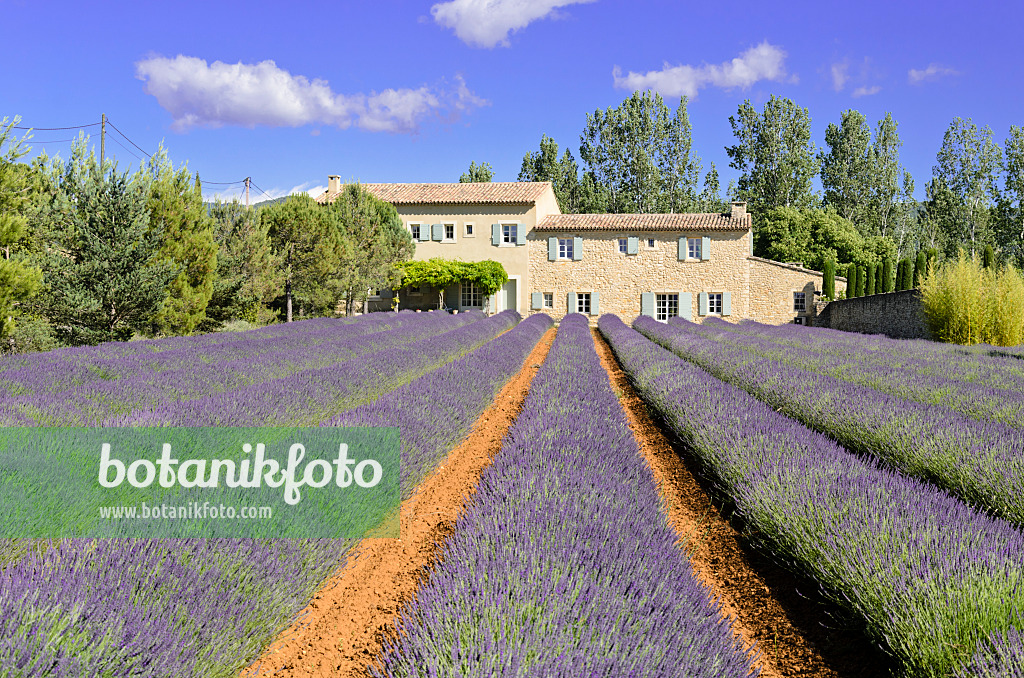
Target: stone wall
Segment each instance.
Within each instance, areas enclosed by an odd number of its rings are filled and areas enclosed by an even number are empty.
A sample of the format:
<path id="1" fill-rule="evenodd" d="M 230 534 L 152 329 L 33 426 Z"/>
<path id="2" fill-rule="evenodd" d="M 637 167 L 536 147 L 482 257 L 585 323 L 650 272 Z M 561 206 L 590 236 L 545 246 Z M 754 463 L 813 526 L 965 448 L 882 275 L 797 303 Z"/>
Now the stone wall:
<path id="1" fill-rule="evenodd" d="M 813 325 L 844 331 L 871 334 L 883 334 L 892 338 L 903 339 L 932 339 L 923 317 L 920 290 L 913 289 L 834 301 L 827 304 L 813 321 Z"/>
<path id="2" fill-rule="evenodd" d="M 749 259 L 751 300 L 750 317 L 756 321 L 768 324 L 781 324 L 793 322 L 796 317 L 806 318 L 805 323 L 812 322 L 816 311 L 816 294 L 820 297 L 823 284 L 823 273 L 795 265 L 752 256 Z M 805 306 L 803 311 L 796 311 L 794 305 L 794 292 L 803 292 L 805 296 Z M 846 278 L 836 277 L 835 284 L 837 294 L 846 289 Z"/>
<path id="3" fill-rule="evenodd" d="M 598 292 L 599 307 L 592 317 L 605 313 L 616 313 L 626 322 L 631 322 L 641 313 L 641 294 L 646 292 L 665 293 L 691 292 L 690 318 L 698 321 L 698 293 L 703 292 L 731 292 L 731 319 L 749 318 L 749 270 L 745 264 L 750 248 L 748 230 L 732 231 L 696 231 L 684 233 L 688 237 L 711 237 L 710 258 L 706 261 L 679 261 L 678 253 L 679 232 L 614 233 L 610 232 L 569 233 L 535 232 L 529 235 L 529 292 L 551 293 L 554 307 L 541 310 L 532 309 L 531 294 L 525 295 L 524 304 L 528 313 L 545 312 L 558 319 L 567 314 L 568 292 Z M 582 258 L 577 261 L 548 261 L 548 237 L 582 236 Z M 639 235 L 639 252 L 634 255 L 620 254 L 617 240 L 628 235 Z M 648 239 L 654 239 L 654 247 L 649 247 Z"/>

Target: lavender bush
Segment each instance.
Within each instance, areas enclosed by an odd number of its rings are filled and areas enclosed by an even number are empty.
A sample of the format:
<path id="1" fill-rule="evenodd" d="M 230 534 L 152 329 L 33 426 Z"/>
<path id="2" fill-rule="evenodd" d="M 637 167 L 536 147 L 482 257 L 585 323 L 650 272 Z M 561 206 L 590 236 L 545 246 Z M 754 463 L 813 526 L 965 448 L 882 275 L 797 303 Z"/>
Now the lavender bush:
<path id="1" fill-rule="evenodd" d="M 875 456 L 905 473 L 934 483 L 971 503 L 1018 525 L 1024 525 L 1024 433 L 1000 423 L 974 420 L 940 406 L 913 402 L 869 388 L 781 364 L 720 341 L 682 323 L 666 325 L 642 316 L 633 325 L 649 338 L 702 367 L 716 377 L 741 388 L 785 414 L 829 436 L 851 450 Z"/>
<path id="2" fill-rule="evenodd" d="M 571 314 L 562 320 L 554 345 L 533 382 L 523 409 L 493 466 L 486 471 L 470 506 L 458 521 L 440 561 L 414 602 L 401 613 L 398 641 L 389 643 L 377 676 L 748 676 L 752 665 L 691 568 L 661 510 L 658 493 L 597 356 L 586 318 Z"/>
<path id="3" fill-rule="evenodd" d="M 553 322 L 547 314 L 535 314 L 505 334 L 492 340 L 476 350 L 381 397 L 337 416 L 322 425 L 331 426 L 396 426 L 400 428 L 403 499 L 407 497 L 422 478 L 434 468 L 439 461 L 461 441 L 479 416 L 506 382 L 522 368 L 524 361 Z"/>
<path id="4" fill-rule="evenodd" d="M 1024 600 L 1024 536 L 1019 529 L 968 506 L 946 492 L 852 455 L 828 438 L 806 428 L 743 391 L 722 382 L 627 327 L 617 317 L 605 315 L 598 324 L 641 394 L 716 478 L 761 546 L 820 582 L 825 592 L 863 618 L 868 632 L 895 656 L 908 676 L 949 676 L 967 666 L 980 642 L 991 634 L 1004 633 L 1021 620 L 1014 614 Z"/>

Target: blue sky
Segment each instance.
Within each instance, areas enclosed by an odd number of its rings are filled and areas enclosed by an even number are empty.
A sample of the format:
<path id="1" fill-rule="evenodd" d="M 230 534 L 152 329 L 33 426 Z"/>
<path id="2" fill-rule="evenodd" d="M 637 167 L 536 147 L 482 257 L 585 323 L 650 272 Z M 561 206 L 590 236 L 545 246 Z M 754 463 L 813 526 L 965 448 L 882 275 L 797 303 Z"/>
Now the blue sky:
<path id="1" fill-rule="evenodd" d="M 821 2 L 688 2 L 653 0 L 485 0 L 286 3 L 272 2 L 63 2 L 0 0 L 6 36 L 0 45 L 4 74 L 0 97 L 0 117 L 22 115 L 24 126 L 61 127 L 98 122 L 102 112 L 133 142 L 150 154 L 162 140 L 175 165 L 185 162 L 207 182 L 232 182 L 251 176 L 255 185 L 274 197 L 296 190 L 321 190 L 329 173 L 368 182 L 456 181 L 471 161 L 491 163 L 497 180 L 515 180 L 524 152 L 536 150 L 544 133 L 577 155 L 586 113 L 620 103 L 636 87 L 660 90 L 672 108 L 688 92 L 695 149 L 706 168 L 715 161 L 724 185 L 734 176 L 723 147 L 734 143 L 728 120 L 745 98 L 760 108 L 771 93 L 790 98 L 810 111 L 815 142 L 822 146 L 825 127 L 849 107 L 862 111 L 871 125 L 891 110 L 903 141 L 902 161 L 914 175 L 920 199 L 944 132 L 955 115 L 989 126 L 1001 146 L 1011 124 L 1024 125 L 1024 64 L 1015 30 L 1024 20 L 1024 10 L 1017 2 Z M 74 131 L 37 132 L 32 148 L 66 156 Z M 106 147 L 124 169 L 138 164 L 140 151 L 111 131 Z M 88 129 L 98 149 L 98 126 Z M 229 186 L 220 195 L 237 195 Z"/>

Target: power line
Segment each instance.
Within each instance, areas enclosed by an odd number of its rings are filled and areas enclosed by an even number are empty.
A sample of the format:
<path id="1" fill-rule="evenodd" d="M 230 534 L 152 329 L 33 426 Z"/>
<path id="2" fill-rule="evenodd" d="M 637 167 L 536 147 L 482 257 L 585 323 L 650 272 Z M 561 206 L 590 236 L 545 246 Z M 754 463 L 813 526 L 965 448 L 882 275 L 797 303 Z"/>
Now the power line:
<path id="1" fill-rule="evenodd" d="M 81 129 L 99 125 L 102 123 L 91 123 L 91 124 L 75 126 L 46 128 L 18 126 L 12 126 L 13 129 L 39 131 L 57 131 L 75 129 Z"/>
<path id="2" fill-rule="evenodd" d="M 44 144 L 63 143 L 76 141 L 79 139 L 77 138 L 73 138 L 58 140 L 40 141 L 32 140 L 31 145 Z"/>
<path id="3" fill-rule="evenodd" d="M 115 142 L 127 152 L 142 162 L 144 162 L 144 158 L 141 157 L 123 144 L 120 143 L 115 137 L 111 137 L 111 140 Z"/>
<path id="4" fill-rule="evenodd" d="M 241 180 L 230 182 L 215 182 L 200 180 L 202 184 L 213 185 L 221 185 L 228 186 L 226 185 L 244 184 L 245 180 Z"/>
<path id="5" fill-rule="evenodd" d="M 274 198 L 268 193 L 262 189 L 253 182 L 252 182 L 250 178 L 250 184 L 266 196 L 268 199 L 273 200 Z"/>
<path id="6" fill-rule="evenodd" d="M 107 123 L 120 135 L 137 149 L 141 152 L 147 157 L 152 157 L 153 154 L 148 153 L 132 141 L 122 132 L 113 124 L 109 118 L 107 118 Z"/>

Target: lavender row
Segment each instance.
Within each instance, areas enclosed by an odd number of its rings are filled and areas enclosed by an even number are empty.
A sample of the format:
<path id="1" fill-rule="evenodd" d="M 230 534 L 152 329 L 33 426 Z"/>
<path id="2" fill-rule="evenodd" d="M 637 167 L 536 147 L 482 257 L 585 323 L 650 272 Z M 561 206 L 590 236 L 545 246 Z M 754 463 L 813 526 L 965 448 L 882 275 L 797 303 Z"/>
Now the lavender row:
<path id="1" fill-rule="evenodd" d="M 304 370 L 285 378 L 217 393 L 197 399 L 170 403 L 147 410 L 139 410 L 105 419 L 104 426 L 213 426 L 316 425 L 344 411 L 370 401 L 469 352 L 517 324 L 521 318 L 517 312 L 509 310 L 483 320 L 468 323 L 444 333 L 409 344 L 393 346 L 320 369 Z M 444 315 L 438 314 L 441 321 L 448 322 Z"/>
<path id="2" fill-rule="evenodd" d="M 231 340 L 205 345 L 191 345 L 162 351 L 158 353 L 132 351 L 120 356 L 107 356 L 112 347 L 131 346 L 139 342 L 108 344 L 80 349 L 66 357 L 42 358 L 35 364 L 7 370 L 0 393 L 9 397 L 45 393 L 59 393 L 75 386 L 136 377 L 141 374 L 173 374 L 174 370 L 220 363 L 244 360 L 275 353 L 295 355 L 300 349 L 309 349 L 325 342 L 351 340 L 360 336 L 398 327 L 411 321 L 408 314 L 374 314 L 356 322 L 322 319 L 292 323 L 293 329 L 268 337 L 257 330 L 247 333 L 228 334 Z"/>
<path id="3" fill-rule="evenodd" d="M 431 471 L 443 457 L 460 442 L 503 385 L 522 368 L 524 361 L 553 322 L 547 314 L 535 314 L 508 332 L 466 355 L 447 364 L 375 400 L 336 416 L 322 425 L 329 426 L 396 426 L 400 428 L 401 450 L 401 482 L 403 497 L 407 497 L 423 477 Z"/>
<path id="4" fill-rule="evenodd" d="M 736 510 L 763 547 L 818 581 L 826 594 L 864 619 L 868 632 L 894 655 L 908 676 L 949 676 L 966 669 L 982 639 L 1024 624 L 1018 612 L 1024 608 L 1024 536 L 1019 529 L 968 506 L 942 490 L 853 455 L 828 438 L 809 429 L 643 337 L 608 314 L 598 323 L 621 363 L 647 403 L 657 411 L 735 503 Z"/>
<path id="5" fill-rule="evenodd" d="M 726 321 L 713 322 L 694 329 L 709 338 L 730 343 L 759 357 L 773 360 L 785 365 L 832 377 L 908 400 L 946 407 L 969 418 L 1000 422 L 1015 428 L 1024 428 L 1024 392 L 1015 388 L 998 388 L 984 382 L 965 382 L 958 368 L 945 369 L 935 365 L 924 371 L 906 366 L 906 361 L 883 354 L 872 354 L 850 347 L 838 352 L 826 352 L 776 343 L 767 333 L 735 331 Z M 673 319 L 672 324 L 684 326 L 685 320 Z"/>
<path id="6" fill-rule="evenodd" d="M 742 389 L 781 412 L 829 436 L 851 450 L 875 456 L 907 474 L 937 484 L 967 501 L 1017 525 L 1024 525 L 1024 433 L 1000 423 L 970 419 L 941 406 L 914 402 L 830 377 L 783 365 L 713 339 L 683 324 L 667 325 L 642 317 L 633 326 L 654 341 L 702 367 L 716 377 Z"/>
<path id="7" fill-rule="evenodd" d="M 562 321 L 548 358 L 534 379 L 523 409 L 493 465 L 484 474 L 470 506 L 459 520 L 430 579 L 399 618 L 399 640 L 388 644 L 376 676 L 748 676 L 752 665 L 691 568 L 663 514 L 657 490 L 597 356 L 586 318 L 569 314 Z"/>
<path id="8" fill-rule="evenodd" d="M 100 676 L 107 678 L 234 677 L 303 608 L 312 594 L 343 561 L 354 540 L 241 540 L 235 539 L 155 540 L 75 540 L 66 540 L 40 554 L 38 549 L 0 570 L 0 675 L 24 678 Z"/>
<path id="9" fill-rule="evenodd" d="M 230 399 L 231 393 L 263 388 L 265 384 L 315 370 L 328 368 L 365 355 L 382 352 L 447 332 L 480 319 L 484 315 L 451 316 L 447 314 L 428 314 L 423 318 L 375 333 L 352 336 L 345 335 L 337 340 L 322 340 L 317 344 L 251 358 L 209 363 L 199 357 L 194 357 L 190 366 L 158 373 L 145 366 L 138 366 L 130 373 L 124 371 L 119 379 L 90 381 L 57 393 L 46 392 L 0 400 L 0 422 L 11 421 L 26 425 L 91 425 L 138 410 L 147 410 L 160 407 L 173 407 L 173 403 L 198 400 L 221 394 Z"/>
<path id="10" fill-rule="evenodd" d="M 1015 391 L 1024 393 L 1024 363 L 1017 359 L 972 348 L 937 343 L 924 340 L 896 340 L 880 335 L 866 335 L 823 328 L 789 325 L 773 326 L 750 321 L 734 324 L 715 317 L 705 321 L 704 326 L 714 330 L 726 330 L 737 335 L 751 335 L 783 346 L 805 351 L 818 356 L 820 360 L 849 362 L 853 358 L 859 364 L 870 364 L 883 369 L 900 370 L 907 379 L 919 379 L 919 375 L 961 383 Z"/>

